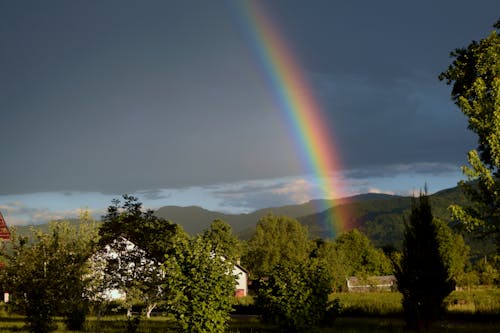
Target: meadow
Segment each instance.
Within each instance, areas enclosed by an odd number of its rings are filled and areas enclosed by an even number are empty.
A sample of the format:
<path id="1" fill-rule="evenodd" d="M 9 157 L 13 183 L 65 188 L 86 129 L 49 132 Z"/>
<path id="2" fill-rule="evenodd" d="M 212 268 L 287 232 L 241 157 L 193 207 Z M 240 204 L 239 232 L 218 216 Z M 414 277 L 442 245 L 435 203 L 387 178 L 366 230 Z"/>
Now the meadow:
<path id="1" fill-rule="evenodd" d="M 394 292 L 373 292 L 371 293 L 335 293 L 330 296 L 331 300 L 338 299 L 341 306 L 340 316 L 334 321 L 332 326 L 320 329 L 320 333 L 337 332 L 346 333 L 383 332 L 402 333 L 407 332 L 402 317 L 401 294 Z M 431 332 L 440 332 L 461 333 L 478 332 L 487 333 L 500 332 L 500 289 L 485 288 L 468 291 L 455 291 L 446 299 L 447 311 L 446 317 L 435 324 Z M 100 318 L 89 316 L 82 332 L 89 333 L 112 333 L 133 332 L 132 322 L 127 320 L 124 315 L 112 315 Z M 229 326 L 228 332 L 254 333 L 261 332 L 277 332 L 279 328 L 261 323 L 256 315 L 239 315 L 235 314 L 232 319 Z M 167 316 L 155 316 L 150 319 L 142 318 L 135 333 L 146 333 L 177 332 L 174 319 Z M 0 333 L 7 332 L 28 332 L 24 327 L 23 317 L 3 311 L 0 316 Z M 62 319 L 56 321 L 58 328 L 55 333 L 71 333 L 66 330 Z M 246 304 L 251 305 L 252 301 L 247 300 Z"/>

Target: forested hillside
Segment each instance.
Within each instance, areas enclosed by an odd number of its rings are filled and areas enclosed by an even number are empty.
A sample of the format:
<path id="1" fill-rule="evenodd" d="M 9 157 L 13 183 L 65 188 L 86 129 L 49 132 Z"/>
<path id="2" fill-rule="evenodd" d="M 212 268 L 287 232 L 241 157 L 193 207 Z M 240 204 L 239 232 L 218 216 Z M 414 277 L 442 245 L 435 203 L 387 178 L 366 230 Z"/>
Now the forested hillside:
<path id="1" fill-rule="evenodd" d="M 335 201 L 335 203 L 341 203 L 324 212 L 318 211 L 328 203 L 333 204 L 333 201 L 313 200 L 303 204 L 267 208 L 246 214 L 227 214 L 208 210 L 195 206 L 186 207 L 172 206 L 164 206 L 156 211 L 155 215 L 182 226 L 186 232 L 192 235 L 200 234 L 209 227 L 213 220 L 219 219 L 228 223 L 240 238 L 247 240 L 251 237 L 260 218 L 269 214 L 277 216 L 286 216 L 297 219 L 308 228 L 312 238 L 329 238 L 330 236 L 326 227 L 327 220 L 332 214 L 332 210 L 343 210 L 349 218 L 348 225 L 359 229 L 371 239 L 376 246 L 390 245 L 399 247 L 401 242 L 404 222 L 404 217 L 410 209 L 411 197 L 396 196 L 392 195 L 367 193 Z M 430 196 L 434 216 L 450 223 L 449 205 L 466 203 L 466 199 L 459 188 L 455 187 L 438 192 Z M 19 234 L 27 234 L 31 227 L 48 231 L 48 224 L 34 226 L 20 226 L 16 227 Z M 78 223 L 79 220 L 70 220 L 71 223 Z"/>
<path id="2" fill-rule="evenodd" d="M 371 200 L 359 201 L 334 207 L 324 212 L 307 216 L 300 217 L 299 221 L 308 227 L 313 236 L 322 238 L 329 237 L 328 231 L 326 225 L 328 218 L 336 215 L 331 211 L 340 209 L 344 211 L 349 218 L 348 225 L 358 228 L 366 235 L 378 246 L 391 245 L 399 247 L 403 238 L 404 220 L 409 211 L 412 197 L 391 196 L 383 199 L 375 198 Z M 446 222 L 450 222 L 450 216 L 448 208 L 451 204 L 465 204 L 467 200 L 459 188 L 456 187 L 438 192 L 430 196 L 434 216 Z"/>

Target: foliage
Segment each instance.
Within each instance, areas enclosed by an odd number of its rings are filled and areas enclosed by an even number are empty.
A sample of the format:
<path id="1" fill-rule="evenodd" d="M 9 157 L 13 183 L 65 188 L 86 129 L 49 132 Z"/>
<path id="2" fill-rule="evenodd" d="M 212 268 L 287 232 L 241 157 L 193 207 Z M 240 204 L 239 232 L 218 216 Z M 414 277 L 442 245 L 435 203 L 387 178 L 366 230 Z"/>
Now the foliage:
<path id="1" fill-rule="evenodd" d="M 163 266 L 166 277 L 162 286 L 168 294 L 175 296 L 166 300 L 169 312 L 175 316 L 183 331 L 188 332 L 222 332 L 227 326 L 232 305 L 235 286 L 235 276 L 231 275 L 233 263 L 226 259 L 221 252 L 214 250 L 210 243 L 205 242 L 201 236 L 191 240 L 186 240 L 179 242 L 175 249 L 175 254 L 168 256 Z"/>
<path id="2" fill-rule="evenodd" d="M 500 283 L 500 259 L 499 255 L 489 259 L 486 257 L 476 262 L 474 266 L 474 269 L 477 274 L 478 282 L 479 283 L 486 286 L 499 285 Z"/>
<path id="3" fill-rule="evenodd" d="M 256 303 L 266 321 L 279 325 L 285 332 L 309 332 L 315 329 L 325 320 L 325 316 L 327 312 L 328 295 L 331 290 L 331 280 L 328 273 L 323 266 L 315 258 L 310 260 L 301 262 L 286 262 L 276 265 L 267 279 L 261 279 L 259 283 L 258 294 Z"/>
<path id="4" fill-rule="evenodd" d="M 103 222 L 99 231 L 100 238 L 99 243 L 101 247 L 109 244 L 119 237 L 123 237 L 135 244 L 146 253 L 147 257 L 158 262 L 162 262 L 167 252 L 175 247 L 174 240 L 176 235 L 184 233 L 181 227 L 155 215 L 153 210 L 142 210 L 142 203 L 137 198 L 127 195 L 123 195 L 123 203 L 118 199 L 113 199 L 106 215 L 102 217 Z"/>
<path id="5" fill-rule="evenodd" d="M 70 329 L 80 329 L 85 321 L 86 306 L 89 296 L 86 288 L 88 284 L 87 273 L 87 260 L 94 249 L 95 229 L 84 225 L 77 231 L 65 223 L 51 224 L 50 233 L 35 232 L 29 237 L 20 237 L 14 236 L 12 242 L 3 244 L 2 255 L 7 261 L 6 267 L 2 272 L 3 289 L 11 292 L 12 298 L 11 304 L 25 315 L 30 332 L 41 333 L 47 332 L 53 329 L 53 316 L 63 314 Z"/>
<path id="6" fill-rule="evenodd" d="M 382 250 L 375 248 L 367 237 L 357 229 L 353 229 L 343 234 L 334 242 L 338 253 L 345 258 L 346 262 L 347 271 L 345 272 L 346 276 L 358 276 L 360 277 L 375 276 L 391 274 L 393 270 L 391 262 L 385 255 Z"/>
<path id="7" fill-rule="evenodd" d="M 248 252 L 243 259 L 244 263 L 254 277 L 261 277 L 270 275 L 277 264 L 286 265 L 290 262 L 302 262 L 308 258 L 312 249 L 312 243 L 309 239 L 307 229 L 296 220 L 285 216 L 278 216 L 268 215 L 259 220 L 255 233 L 248 243 Z"/>
<path id="8" fill-rule="evenodd" d="M 401 262 L 396 265 L 395 274 L 397 279 L 399 291 L 403 294 L 403 307 L 406 321 L 408 326 L 413 328 L 428 329 L 431 323 L 437 319 L 444 311 L 443 299 L 449 295 L 455 286 L 454 282 L 450 277 L 445 261 L 441 253 L 437 226 L 434 220 L 428 196 L 422 193 L 418 199 L 414 199 L 409 219 L 405 225 L 405 235 L 403 245 Z"/>
<path id="9" fill-rule="evenodd" d="M 212 246 L 212 250 L 217 253 L 223 253 L 225 257 L 229 260 L 234 261 L 240 257 L 242 252 L 242 245 L 240 240 L 232 233 L 232 229 L 230 225 L 222 220 L 216 219 L 212 223 L 209 229 L 204 232 L 202 237 L 205 242 L 209 242 Z"/>
<path id="10" fill-rule="evenodd" d="M 103 218 L 103 223 L 100 228 L 99 233 L 101 237 L 99 242 L 101 249 L 98 256 L 105 258 L 104 263 L 104 270 L 103 289 L 117 289 L 126 293 L 126 302 L 130 309 L 135 304 L 143 302 L 146 304 L 146 316 L 149 317 L 152 310 L 163 300 L 167 297 L 159 287 L 164 277 L 160 267 L 166 256 L 174 253 L 174 249 L 178 240 L 187 237 L 180 227 L 154 215 L 152 210 L 143 211 L 142 204 L 135 197 L 124 195 L 122 204 L 119 199 L 114 199 L 108 208 L 108 212 Z"/>
<path id="11" fill-rule="evenodd" d="M 478 42 L 474 41 L 466 48 L 457 49 L 451 53 L 454 60 L 445 72 L 441 73 L 440 78 L 453 86 L 451 94 L 456 103 L 469 120 L 468 126 L 478 137 L 478 149 L 468 152 L 468 161 L 470 165 L 462 168 L 469 181 L 460 183 L 474 204 L 467 206 L 452 205 L 450 209 L 455 219 L 460 222 L 466 230 L 473 231 L 480 236 L 485 237 L 493 234 L 497 243 L 497 253 L 500 246 L 500 84 L 500 37 L 497 30 L 500 29 L 500 19 L 494 26 L 498 29 L 493 31 L 485 38 Z"/>
<path id="12" fill-rule="evenodd" d="M 132 306 L 143 303 L 146 305 L 146 315 L 149 319 L 152 310 L 160 303 L 163 298 L 162 291 L 159 285 L 162 283 L 164 276 L 159 263 L 151 259 L 147 258 L 146 253 L 135 244 L 122 237 L 120 237 L 103 248 L 93 256 L 92 265 L 94 272 L 94 281 L 101 277 L 100 294 L 100 301 L 106 301 L 109 296 L 109 290 L 117 290 L 124 293 L 125 299 L 123 305 L 127 307 L 129 317 Z"/>
<path id="13" fill-rule="evenodd" d="M 453 230 L 442 221 L 438 219 L 433 219 L 437 229 L 437 237 L 439 245 L 439 251 L 448 270 L 448 274 L 455 284 L 461 286 L 466 285 L 467 278 L 465 274 L 466 267 L 469 261 L 469 246 L 466 245 L 463 237 L 459 234 L 453 232 Z"/>
<path id="14" fill-rule="evenodd" d="M 334 242 L 318 239 L 316 242 L 316 246 L 313 250 L 311 256 L 322 262 L 323 267 L 327 272 L 330 277 L 332 285 L 331 286 L 334 292 L 343 290 L 346 285 L 346 279 L 349 275 L 350 268 L 350 264 L 347 259 L 345 251 L 339 251 Z"/>

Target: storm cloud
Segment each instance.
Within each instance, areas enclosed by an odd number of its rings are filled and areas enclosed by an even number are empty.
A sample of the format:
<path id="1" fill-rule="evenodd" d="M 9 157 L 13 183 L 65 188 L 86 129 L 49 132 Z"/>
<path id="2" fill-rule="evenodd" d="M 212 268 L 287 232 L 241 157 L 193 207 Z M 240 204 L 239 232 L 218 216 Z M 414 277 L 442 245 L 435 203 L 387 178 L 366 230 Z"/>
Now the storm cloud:
<path id="1" fill-rule="evenodd" d="M 286 122 L 277 107 L 273 93 L 267 85 L 253 53 L 238 25 L 239 14 L 224 2 L 186 1 L 88 1 L 84 2 L 64 1 L 5 1 L 0 4 L 0 70 L 1 154 L 0 195 L 58 191 L 87 191 L 111 194 L 139 192 L 158 200 L 156 189 L 175 188 L 284 177 L 300 177 L 303 172 Z M 265 2 L 268 13 L 289 43 L 313 88 L 313 93 L 324 110 L 347 175 L 350 170 L 386 170 L 395 164 L 460 165 L 465 159 L 465 152 L 475 146 L 475 137 L 466 130 L 466 120 L 449 100 L 449 89 L 436 76 L 450 63 L 449 52 L 487 34 L 497 17 L 500 7 L 497 1 L 424 1 L 409 3 L 399 1 L 338 3 L 333 1 L 287 1 Z M 258 206 L 263 200 L 279 204 L 285 201 L 278 198 L 246 198 L 248 207 Z"/>

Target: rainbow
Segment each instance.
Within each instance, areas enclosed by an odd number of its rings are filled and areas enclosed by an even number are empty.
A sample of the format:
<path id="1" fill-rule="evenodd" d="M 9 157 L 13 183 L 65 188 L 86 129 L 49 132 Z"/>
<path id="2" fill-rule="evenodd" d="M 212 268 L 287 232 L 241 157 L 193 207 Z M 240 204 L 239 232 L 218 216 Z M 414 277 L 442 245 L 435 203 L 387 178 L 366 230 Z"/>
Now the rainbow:
<path id="1" fill-rule="evenodd" d="M 298 149 L 303 166 L 308 174 L 312 174 L 319 183 L 321 189 L 319 194 L 321 198 L 330 199 L 342 197 L 345 193 L 340 182 L 335 182 L 334 171 L 342 169 L 338 153 L 332 142 L 331 132 L 327 125 L 326 117 L 318 104 L 305 76 L 282 35 L 262 6 L 258 1 L 250 1 L 244 0 L 238 10 L 242 16 L 241 24 L 260 63 L 271 88 L 274 92 L 280 109 L 285 117 L 293 138 Z M 349 228 L 347 213 L 336 207 L 325 212 L 325 225 L 331 238 Z M 330 206 L 319 207 L 326 211 Z"/>

